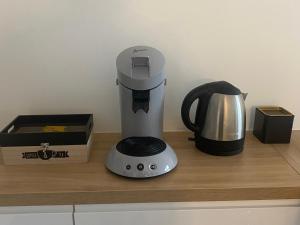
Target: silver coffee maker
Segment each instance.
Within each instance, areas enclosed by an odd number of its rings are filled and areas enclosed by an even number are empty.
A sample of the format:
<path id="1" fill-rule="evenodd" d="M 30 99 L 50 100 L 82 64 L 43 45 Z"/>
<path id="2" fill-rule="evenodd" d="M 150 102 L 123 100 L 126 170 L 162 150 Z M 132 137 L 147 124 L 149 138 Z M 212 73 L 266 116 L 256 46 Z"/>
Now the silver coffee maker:
<path id="1" fill-rule="evenodd" d="M 119 175 L 134 178 L 143 178 L 152 177 L 164 174 L 175 168 L 177 164 L 177 158 L 175 152 L 167 143 L 162 140 L 163 122 L 164 92 L 166 83 L 166 79 L 164 71 L 165 59 L 161 52 L 153 48 L 145 46 L 135 46 L 127 49 L 120 53 L 116 62 L 118 75 L 117 82 L 119 87 L 121 118 L 122 140 L 113 146 L 106 159 L 106 167 L 111 171 Z"/>

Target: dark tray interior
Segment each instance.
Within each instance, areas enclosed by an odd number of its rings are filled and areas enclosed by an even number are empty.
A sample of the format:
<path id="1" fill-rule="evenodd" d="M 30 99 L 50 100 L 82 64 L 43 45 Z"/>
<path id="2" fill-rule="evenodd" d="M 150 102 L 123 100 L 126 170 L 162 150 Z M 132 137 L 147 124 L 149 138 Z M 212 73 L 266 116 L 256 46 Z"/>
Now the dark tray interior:
<path id="1" fill-rule="evenodd" d="M 0 134 L 0 146 L 36 146 L 42 143 L 48 143 L 51 145 L 69 145 L 86 144 L 89 138 L 91 131 L 93 127 L 93 114 L 69 114 L 67 115 L 25 115 L 19 116 L 3 129 Z"/>

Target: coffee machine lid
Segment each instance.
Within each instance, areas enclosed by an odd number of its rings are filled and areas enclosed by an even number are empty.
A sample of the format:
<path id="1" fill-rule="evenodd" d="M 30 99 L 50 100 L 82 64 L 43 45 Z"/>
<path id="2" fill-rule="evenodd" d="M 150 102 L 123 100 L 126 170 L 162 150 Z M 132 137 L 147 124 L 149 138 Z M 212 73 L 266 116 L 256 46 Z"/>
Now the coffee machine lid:
<path id="1" fill-rule="evenodd" d="M 131 47 L 121 52 L 117 58 L 116 63 L 117 68 L 118 72 L 118 81 L 123 85 L 128 88 L 136 90 L 147 90 L 152 89 L 160 85 L 165 80 L 165 76 L 164 69 L 165 61 L 164 57 L 161 52 L 154 48 L 145 46 L 134 46 L 136 47 Z"/>

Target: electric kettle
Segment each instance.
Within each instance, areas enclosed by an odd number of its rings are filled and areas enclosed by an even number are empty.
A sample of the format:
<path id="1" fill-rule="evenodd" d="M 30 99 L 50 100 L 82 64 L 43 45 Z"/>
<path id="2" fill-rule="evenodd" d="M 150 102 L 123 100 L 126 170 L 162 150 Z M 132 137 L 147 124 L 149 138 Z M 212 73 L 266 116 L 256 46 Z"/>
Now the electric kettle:
<path id="1" fill-rule="evenodd" d="M 194 140 L 197 148 L 204 152 L 214 155 L 234 155 L 240 153 L 243 149 L 245 137 L 245 121 L 246 123 L 245 106 L 244 101 L 247 95 L 240 92 L 240 90 L 231 84 L 225 81 L 218 81 L 205 84 L 195 88 L 186 95 L 182 104 L 181 113 L 182 119 L 186 127 L 194 132 L 195 136 Z M 198 99 L 194 124 L 190 118 L 190 110 L 193 103 Z"/>

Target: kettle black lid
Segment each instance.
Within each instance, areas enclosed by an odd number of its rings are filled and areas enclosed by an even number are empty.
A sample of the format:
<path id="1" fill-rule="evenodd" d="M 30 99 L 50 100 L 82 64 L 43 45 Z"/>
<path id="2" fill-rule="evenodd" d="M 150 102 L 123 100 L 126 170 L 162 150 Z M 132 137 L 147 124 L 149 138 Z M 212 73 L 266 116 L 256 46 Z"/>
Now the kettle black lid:
<path id="1" fill-rule="evenodd" d="M 230 95 L 237 95 L 241 94 L 241 93 L 240 89 L 237 88 L 231 84 L 225 81 L 215 81 L 217 82 L 213 82 L 202 85 L 202 88 L 207 90 L 207 92 L 211 92 L 216 93 Z"/>

